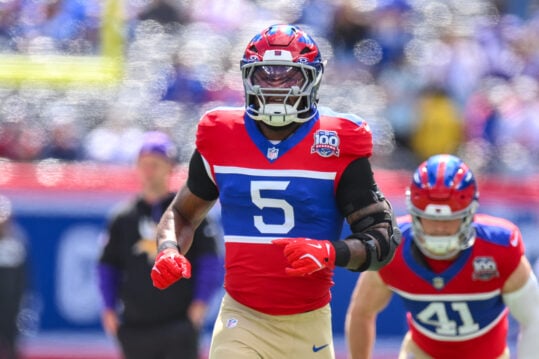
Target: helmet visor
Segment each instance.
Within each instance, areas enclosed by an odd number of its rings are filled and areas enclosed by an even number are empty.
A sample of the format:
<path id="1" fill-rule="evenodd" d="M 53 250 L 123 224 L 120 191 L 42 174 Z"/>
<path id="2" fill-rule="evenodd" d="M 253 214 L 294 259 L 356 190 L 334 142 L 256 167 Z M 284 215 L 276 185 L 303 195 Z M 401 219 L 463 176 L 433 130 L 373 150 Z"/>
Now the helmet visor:
<path id="1" fill-rule="evenodd" d="M 255 66 L 251 79 L 252 85 L 259 86 L 262 88 L 288 88 L 297 87 L 301 89 L 307 83 L 305 74 L 300 67 L 280 65 L 264 65 L 264 66 Z"/>

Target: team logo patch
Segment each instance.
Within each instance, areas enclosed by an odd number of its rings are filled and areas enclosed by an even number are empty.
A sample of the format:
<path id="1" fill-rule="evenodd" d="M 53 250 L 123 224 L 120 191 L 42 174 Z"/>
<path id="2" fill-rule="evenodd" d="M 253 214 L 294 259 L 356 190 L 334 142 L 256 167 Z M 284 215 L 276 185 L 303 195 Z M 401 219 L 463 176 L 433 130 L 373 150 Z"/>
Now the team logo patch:
<path id="1" fill-rule="evenodd" d="M 314 143 L 311 149 L 311 153 L 317 153 L 323 157 L 329 157 L 333 155 L 339 158 L 339 151 L 340 140 L 338 136 L 336 131 L 322 130 L 317 130 L 314 135 Z"/>
<path id="2" fill-rule="evenodd" d="M 226 328 L 233 328 L 237 326 L 238 322 L 238 320 L 234 318 L 231 318 L 227 320 L 226 324 Z"/>
<path id="3" fill-rule="evenodd" d="M 270 147 L 272 148 L 268 148 L 267 153 L 267 158 L 270 160 L 274 160 L 278 157 L 279 151 L 279 149 L 275 147 Z"/>
<path id="4" fill-rule="evenodd" d="M 492 257 L 475 257 L 473 263 L 473 267 L 474 271 L 471 277 L 475 280 L 487 281 L 493 279 L 491 278 L 499 277 L 499 274 L 496 263 Z"/>

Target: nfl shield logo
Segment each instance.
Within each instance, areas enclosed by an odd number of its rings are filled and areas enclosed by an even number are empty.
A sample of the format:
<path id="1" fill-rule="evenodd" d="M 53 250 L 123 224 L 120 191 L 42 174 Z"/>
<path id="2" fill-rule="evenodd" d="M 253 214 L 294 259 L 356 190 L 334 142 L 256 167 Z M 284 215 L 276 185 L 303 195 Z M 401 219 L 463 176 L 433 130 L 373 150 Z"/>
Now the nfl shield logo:
<path id="1" fill-rule="evenodd" d="M 267 154 L 267 158 L 270 160 L 275 160 L 278 156 L 279 149 L 275 147 L 271 147 L 273 148 L 268 148 Z"/>
<path id="2" fill-rule="evenodd" d="M 226 328 L 233 328 L 237 326 L 238 322 L 239 321 L 235 318 L 231 318 L 227 320 L 226 324 Z"/>

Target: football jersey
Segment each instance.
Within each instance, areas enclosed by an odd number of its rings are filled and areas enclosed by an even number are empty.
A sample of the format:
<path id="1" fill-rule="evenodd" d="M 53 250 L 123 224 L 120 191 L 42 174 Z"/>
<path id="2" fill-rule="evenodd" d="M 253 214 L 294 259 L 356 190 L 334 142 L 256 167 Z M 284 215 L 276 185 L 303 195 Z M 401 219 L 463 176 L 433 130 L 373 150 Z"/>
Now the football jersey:
<path id="1" fill-rule="evenodd" d="M 403 238 L 394 258 L 388 265 L 379 271 L 384 282 L 402 298 L 407 311 L 407 318 L 413 341 L 427 353 L 436 359 L 463 359 L 496 358 L 503 353 L 507 343 L 508 321 L 507 317 L 508 311 L 502 300 L 502 288 L 507 279 L 519 264 L 525 250 L 519 229 L 512 223 L 503 219 L 486 215 L 475 215 L 473 225 L 476 232 L 475 244 L 462 251 L 456 260 L 444 271 L 436 273 L 421 264 L 413 252 L 413 244 L 411 217 L 407 216 L 398 219 Z"/>
<path id="2" fill-rule="evenodd" d="M 361 157 L 369 157 L 372 153 L 372 136 L 367 123 L 355 116 L 334 113 L 328 110 L 321 111 L 312 119 L 305 123 L 286 139 L 278 143 L 269 141 L 259 130 L 255 121 L 246 115 L 243 108 L 219 108 L 206 113 L 200 120 L 197 131 L 196 146 L 202 157 L 209 175 L 218 187 L 225 243 L 225 290 L 237 301 L 263 313 L 280 315 L 301 313 L 322 307 L 330 301 L 330 288 L 333 284 L 331 270 L 324 269 L 303 277 L 288 276 L 284 270 L 288 266 L 282 247 L 271 243 L 273 239 L 302 237 L 320 240 L 339 240 L 344 217 L 337 206 L 335 195 L 338 184 L 343 172 L 350 162 Z"/>

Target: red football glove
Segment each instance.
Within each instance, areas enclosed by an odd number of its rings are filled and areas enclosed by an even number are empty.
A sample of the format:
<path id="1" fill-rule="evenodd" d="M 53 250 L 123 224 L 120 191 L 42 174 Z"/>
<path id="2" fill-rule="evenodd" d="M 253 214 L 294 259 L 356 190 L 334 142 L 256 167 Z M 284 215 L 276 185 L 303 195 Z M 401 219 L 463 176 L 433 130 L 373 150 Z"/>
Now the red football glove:
<path id="1" fill-rule="evenodd" d="M 165 289 L 175 282 L 182 278 L 191 278 L 191 265 L 185 256 L 181 255 L 177 250 L 168 248 L 162 251 L 158 254 L 151 272 L 151 278 L 155 287 L 161 289 Z"/>
<path id="2" fill-rule="evenodd" d="M 314 240 L 306 238 L 284 238 L 271 241 L 277 245 L 284 246 L 284 255 L 289 263 L 290 267 L 285 268 L 286 274 L 294 276 L 302 276 L 311 274 L 324 268 L 328 268 L 332 270 L 335 268 L 335 257 L 336 255 L 334 247 L 329 240 Z"/>

